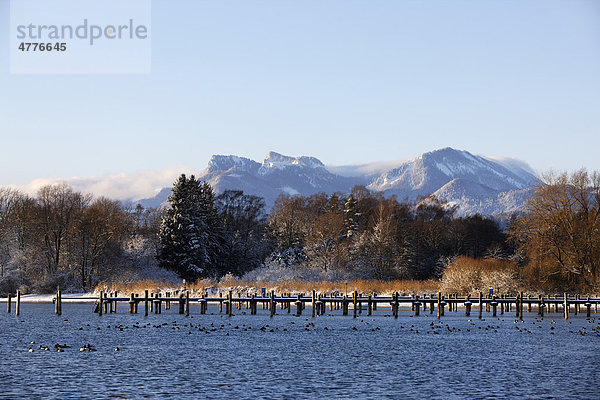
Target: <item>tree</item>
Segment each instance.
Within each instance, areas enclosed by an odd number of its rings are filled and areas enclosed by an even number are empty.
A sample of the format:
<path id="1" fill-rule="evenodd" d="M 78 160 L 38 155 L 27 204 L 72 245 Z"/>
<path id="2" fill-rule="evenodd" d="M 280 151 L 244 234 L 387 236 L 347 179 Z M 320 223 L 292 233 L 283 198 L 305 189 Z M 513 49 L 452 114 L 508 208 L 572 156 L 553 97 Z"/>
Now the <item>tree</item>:
<path id="1" fill-rule="evenodd" d="M 564 173 L 560 174 L 549 173 L 544 176 L 544 184 L 537 187 L 535 193 L 528 206 L 529 213 L 511 226 L 511 237 L 519 243 L 521 251 L 527 255 L 526 272 L 530 273 L 532 278 L 555 287 L 566 287 L 580 285 L 591 287 L 599 281 L 600 247 L 600 172 L 589 173 L 583 169 L 571 174 Z"/>
<path id="2" fill-rule="evenodd" d="M 40 209 L 40 220 L 44 241 L 44 247 L 47 260 L 47 270 L 48 274 L 52 274 L 58 271 L 62 258 L 65 249 L 63 245 L 74 217 L 78 213 L 88 205 L 91 200 L 91 196 L 75 192 L 66 184 L 44 186 L 39 190 L 37 199 Z"/>
<path id="3" fill-rule="evenodd" d="M 263 199 L 257 196 L 246 195 L 241 191 L 227 190 L 217 197 L 215 202 L 222 228 L 223 248 L 220 259 L 219 268 L 221 273 L 231 273 L 239 276 L 246 272 L 259 266 L 265 258 L 270 249 L 270 245 L 264 240 L 264 235 L 266 223 L 265 204 Z"/>
<path id="4" fill-rule="evenodd" d="M 161 225 L 160 234 L 160 249 L 158 258 L 162 267 L 176 271 L 184 279 L 191 280 L 201 277 L 218 276 L 218 259 L 221 249 L 220 227 L 217 212 L 214 205 L 214 194 L 208 182 L 201 182 L 192 175 L 188 178 L 183 173 L 175 183 L 172 193 L 169 197 L 169 207 L 165 212 Z"/>

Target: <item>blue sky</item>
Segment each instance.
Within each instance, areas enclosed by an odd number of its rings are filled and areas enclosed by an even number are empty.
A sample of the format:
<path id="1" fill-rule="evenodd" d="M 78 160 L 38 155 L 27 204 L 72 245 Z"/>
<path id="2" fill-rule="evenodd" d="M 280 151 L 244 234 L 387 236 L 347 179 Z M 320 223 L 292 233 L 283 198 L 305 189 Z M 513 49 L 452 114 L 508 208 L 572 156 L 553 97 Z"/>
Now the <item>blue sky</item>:
<path id="1" fill-rule="evenodd" d="M 537 170 L 600 169 L 600 1 L 353 1 L 156 0 L 152 2 L 152 74 L 143 75 L 13 75 L 9 73 L 8 46 L 9 0 L 0 0 L 0 185 L 26 183 L 35 178 L 90 176 L 181 166 L 203 169 L 211 154 L 234 154 L 261 160 L 270 149 L 289 155 L 312 155 L 334 165 L 409 158 L 434 149 L 449 146 L 479 154 L 515 157 L 526 161 Z"/>

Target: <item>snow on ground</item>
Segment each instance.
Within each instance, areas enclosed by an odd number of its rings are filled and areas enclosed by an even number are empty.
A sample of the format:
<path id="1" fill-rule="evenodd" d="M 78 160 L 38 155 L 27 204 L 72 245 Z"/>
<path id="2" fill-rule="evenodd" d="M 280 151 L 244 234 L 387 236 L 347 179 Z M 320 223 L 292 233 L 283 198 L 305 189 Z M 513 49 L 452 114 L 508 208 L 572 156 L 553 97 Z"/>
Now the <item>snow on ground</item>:
<path id="1" fill-rule="evenodd" d="M 93 293 L 62 293 L 62 300 L 64 303 L 71 302 L 93 302 L 97 300 L 97 296 Z M 54 298 L 57 294 L 32 294 L 30 295 L 21 295 L 21 303 L 52 303 Z"/>

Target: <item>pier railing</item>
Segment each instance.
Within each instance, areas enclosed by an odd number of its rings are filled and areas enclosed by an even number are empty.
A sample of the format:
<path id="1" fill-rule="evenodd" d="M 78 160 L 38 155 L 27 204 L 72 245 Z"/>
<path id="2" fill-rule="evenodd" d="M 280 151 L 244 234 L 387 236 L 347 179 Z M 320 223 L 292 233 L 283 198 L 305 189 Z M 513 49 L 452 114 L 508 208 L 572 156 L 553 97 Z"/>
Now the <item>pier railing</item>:
<path id="1" fill-rule="evenodd" d="M 233 316 L 235 307 L 238 311 L 244 308 L 255 315 L 259 306 L 269 311 L 271 317 L 279 313 L 291 313 L 293 308 L 295 315 L 300 316 L 308 306 L 313 317 L 326 314 L 327 307 L 331 311 L 342 309 L 342 315 L 349 315 L 351 310 L 354 318 L 364 312 L 369 316 L 379 309 L 389 309 L 394 317 L 398 318 L 400 307 L 408 307 L 418 317 L 422 312 L 432 314 L 436 312 L 437 318 L 443 317 L 446 309 L 450 312 L 459 312 L 460 307 L 468 317 L 475 309 L 480 320 L 484 312 L 494 317 L 510 313 L 521 320 L 525 312 L 534 312 L 543 317 L 545 313 L 561 313 L 566 320 L 572 314 L 585 313 L 587 318 L 591 317 L 592 307 L 597 314 L 600 296 L 563 295 L 547 296 L 549 295 L 524 296 L 522 292 L 515 296 L 501 295 L 484 295 L 480 292 L 474 296 L 436 293 L 421 296 L 415 295 L 401 295 L 397 292 L 390 296 L 362 295 L 355 291 L 351 295 L 335 293 L 286 293 L 277 295 L 272 290 L 269 295 L 258 296 L 254 294 L 242 296 L 240 292 L 235 297 L 232 290 L 215 296 L 190 297 L 190 291 L 182 291 L 159 293 L 150 293 L 146 290 L 143 295 L 132 293 L 128 296 L 119 296 L 117 292 L 108 293 L 100 290 L 98 296 L 88 297 L 64 297 L 59 289 L 53 299 L 55 314 L 62 315 L 62 301 L 94 301 L 93 311 L 99 315 L 117 312 L 119 303 L 126 304 L 130 314 L 138 314 L 138 307 L 142 304 L 145 317 L 150 313 L 160 314 L 163 308 L 169 310 L 172 304 L 176 305 L 180 314 L 190 315 L 190 305 L 200 306 L 200 314 L 207 314 L 209 306 L 218 307 L 218 312 Z M 7 304 L 7 312 L 10 313 L 14 302 L 16 315 L 20 315 L 21 301 L 21 292 L 14 294 L 0 300 Z"/>

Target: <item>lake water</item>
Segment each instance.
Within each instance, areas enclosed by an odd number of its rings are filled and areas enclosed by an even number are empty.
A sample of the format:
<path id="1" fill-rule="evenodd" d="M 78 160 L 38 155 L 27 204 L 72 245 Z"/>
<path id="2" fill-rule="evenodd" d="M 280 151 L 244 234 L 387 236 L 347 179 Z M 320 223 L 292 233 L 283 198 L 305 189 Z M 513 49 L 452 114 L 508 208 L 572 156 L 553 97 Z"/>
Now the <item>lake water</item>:
<path id="1" fill-rule="evenodd" d="M 485 315 L 484 320 L 448 312 L 440 321 L 426 313 L 414 318 L 409 310 L 401 310 L 399 319 L 391 318 L 389 310 L 381 310 L 371 317 L 362 314 L 356 319 L 338 314 L 311 318 L 309 308 L 301 318 L 285 313 L 270 318 L 259 306 L 259 315 L 236 315 L 230 318 L 218 314 L 216 306 L 208 308 L 214 315 L 199 315 L 199 308 L 192 306 L 190 318 L 178 314 L 175 306 L 159 315 L 129 315 L 121 305 L 118 313 L 99 316 L 91 312 L 92 304 L 63 304 L 63 316 L 54 316 L 52 304 L 23 304 L 20 317 L 0 311 L 0 399 L 129 399 L 138 398 L 161 399 L 213 398 L 244 399 L 321 399 L 478 398 L 600 399 L 600 318 L 587 319 L 581 315 L 563 321 L 560 314 L 547 314 L 542 321 L 530 314 L 521 322 L 515 321 L 513 312 L 497 318 Z M 53 348 L 56 343 L 72 346 L 59 353 Z M 97 352 L 79 351 L 85 344 L 91 344 Z M 49 351 L 40 350 L 39 345 L 51 347 Z"/>

